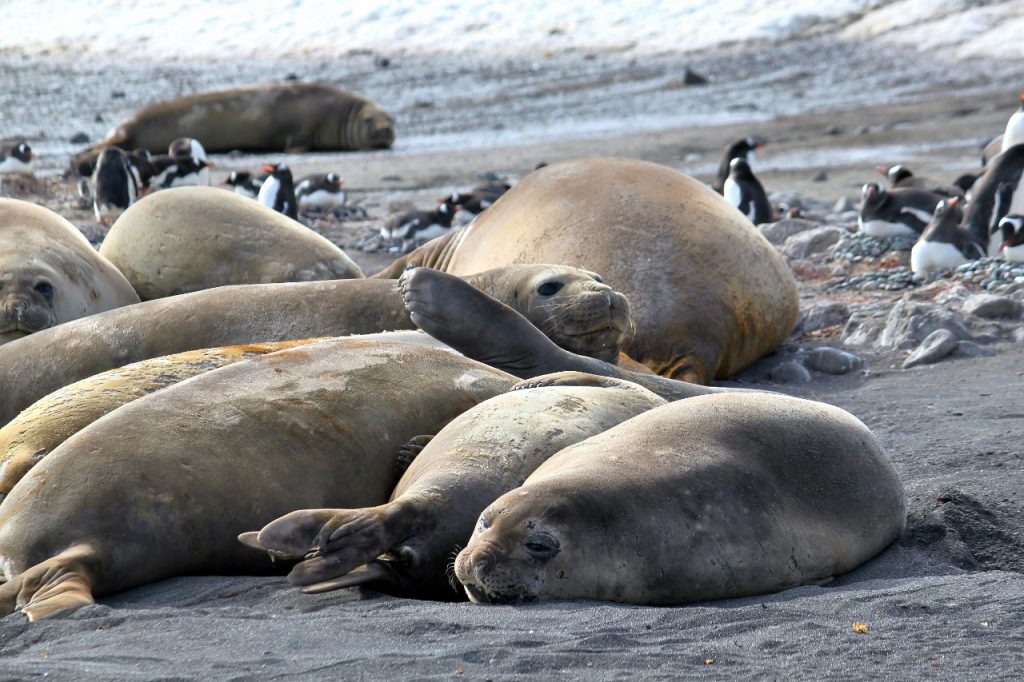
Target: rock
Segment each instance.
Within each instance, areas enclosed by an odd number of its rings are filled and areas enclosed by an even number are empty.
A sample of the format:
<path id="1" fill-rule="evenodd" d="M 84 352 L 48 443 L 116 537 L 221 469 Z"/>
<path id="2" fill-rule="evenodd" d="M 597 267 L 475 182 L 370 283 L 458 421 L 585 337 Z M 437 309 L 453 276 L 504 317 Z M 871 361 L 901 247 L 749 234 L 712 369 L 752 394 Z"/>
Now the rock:
<path id="1" fill-rule="evenodd" d="M 812 370 L 834 375 L 842 375 L 863 367 L 864 362 L 861 357 L 840 349 L 826 346 L 822 346 L 809 351 L 803 360 L 806 367 Z"/>
<path id="2" fill-rule="evenodd" d="M 838 214 L 850 211 L 856 210 L 857 206 L 855 202 L 848 196 L 844 196 L 839 198 L 833 206 L 832 211 Z"/>
<path id="3" fill-rule="evenodd" d="M 885 326 L 878 338 L 878 346 L 905 349 L 915 347 L 937 330 L 942 329 L 950 332 L 957 340 L 970 339 L 971 335 L 956 314 L 936 304 L 912 300 L 906 296 L 894 305 L 887 318 Z"/>
<path id="4" fill-rule="evenodd" d="M 918 365 L 936 363 L 954 351 L 959 344 L 959 340 L 954 333 L 947 329 L 937 329 L 929 335 L 911 354 L 902 365 L 905 370 Z"/>
<path id="5" fill-rule="evenodd" d="M 827 272 L 813 263 L 812 261 L 804 259 L 799 259 L 790 262 L 790 266 L 793 273 L 796 278 L 803 281 L 818 279 L 827 276 Z"/>
<path id="6" fill-rule="evenodd" d="M 770 371 L 769 376 L 772 381 L 784 383 L 806 383 L 812 381 L 812 376 L 808 370 L 803 365 L 796 361 L 791 360 L 779 364 Z"/>
<path id="7" fill-rule="evenodd" d="M 1013 330 L 1011 339 L 1012 338 L 1013 342 L 1018 343 L 1024 343 L 1024 328 L 1018 328 Z"/>
<path id="8" fill-rule="evenodd" d="M 824 170 L 820 170 L 812 179 L 813 182 L 824 182 L 828 180 L 828 173 Z"/>
<path id="9" fill-rule="evenodd" d="M 783 255 L 789 260 L 805 259 L 809 256 L 826 252 L 839 241 L 845 231 L 840 228 L 832 226 L 822 226 L 795 234 L 786 239 L 780 250 Z"/>
<path id="10" fill-rule="evenodd" d="M 984 318 L 992 319 L 997 318 L 1006 318 L 1015 319 L 1020 317 L 1022 307 L 1020 302 L 1011 298 L 989 294 L 977 294 L 967 299 L 962 306 L 962 312 Z"/>
<path id="11" fill-rule="evenodd" d="M 875 346 L 884 324 L 877 316 L 866 313 L 856 312 L 851 315 L 844 328 L 841 337 L 841 341 L 844 345 L 855 346 Z"/>
<path id="12" fill-rule="evenodd" d="M 801 331 L 805 333 L 845 323 L 850 317 L 850 309 L 845 303 L 837 301 L 821 301 L 815 303 L 809 308 L 802 312 L 801 321 L 797 325 Z"/>
<path id="13" fill-rule="evenodd" d="M 688 66 L 684 69 L 683 83 L 687 85 L 706 85 L 709 81 L 707 77 L 693 70 Z"/>
<path id="14" fill-rule="evenodd" d="M 772 244 L 779 245 L 783 244 L 788 238 L 796 234 L 818 228 L 819 224 L 805 219 L 795 218 L 786 218 L 773 223 L 762 224 L 758 228 L 761 232 Z"/>

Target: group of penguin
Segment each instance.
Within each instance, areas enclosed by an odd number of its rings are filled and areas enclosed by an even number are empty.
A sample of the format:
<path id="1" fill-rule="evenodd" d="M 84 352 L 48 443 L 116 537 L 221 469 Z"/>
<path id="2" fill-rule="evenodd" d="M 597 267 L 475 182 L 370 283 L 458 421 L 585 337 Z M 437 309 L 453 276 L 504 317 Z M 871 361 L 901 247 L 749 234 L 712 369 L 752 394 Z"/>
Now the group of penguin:
<path id="1" fill-rule="evenodd" d="M 438 237 L 446 233 L 451 229 L 456 215 L 461 211 L 473 215 L 478 214 L 491 205 L 511 187 L 507 182 L 499 180 L 491 180 L 477 185 L 467 192 L 454 192 L 447 196 L 439 199 L 436 208 L 429 210 L 412 209 L 395 213 L 386 218 L 380 229 L 381 238 L 390 242 L 418 243 Z"/>
<path id="2" fill-rule="evenodd" d="M 190 185 L 206 186 L 210 184 L 209 169 L 215 165 L 210 162 L 200 141 L 192 138 L 179 138 L 171 142 L 166 155 L 155 155 L 145 150 L 126 151 L 114 146 L 104 147 L 92 168 L 79 168 L 79 192 L 84 198 L 91 199 L 96 218 L 102 224 L 108 224 L 145 194 L 157 190 Z M 344 181 L 335 172 L 306 175 L 296 184 L 286 163 L 262 165 L 265 175 L 257 177 L 247 172 L 233 171 L 222 184 L 229 186 L 237 193 L 257 200 L 262 204 L 297 220 L 300 210 L 327 210 L 345 203 Z"/>
<path id="3" fill-rule="evenodd" d="M 1020 107 L 1010 118 L 1003 134 L 993 139 L 984 147 L 981 172 L 962 174 L 951 185 L 916 176 L 906 166 L 898 165 L 876 169 L 888 180 L 888 187 L 878 183 L 866 183 L 862 188 L 858 219 L 859 231 L 873 237 L 909 236 L 918 239 L 911 251 L 910 266 L 915 275 L 928 276 L 954 269 L 970 260 L 1000 256 L 1010 262 L 1024 262 L 1024 94 L 1022 90 Z M 711 186 L 756 225 L 774 220 L 772 207 L 761 184 L 752 171 L 756 150 L 764 145 L 764 139 L 753 136 L 735 142 L 725 149 L 716 177 Z"/>

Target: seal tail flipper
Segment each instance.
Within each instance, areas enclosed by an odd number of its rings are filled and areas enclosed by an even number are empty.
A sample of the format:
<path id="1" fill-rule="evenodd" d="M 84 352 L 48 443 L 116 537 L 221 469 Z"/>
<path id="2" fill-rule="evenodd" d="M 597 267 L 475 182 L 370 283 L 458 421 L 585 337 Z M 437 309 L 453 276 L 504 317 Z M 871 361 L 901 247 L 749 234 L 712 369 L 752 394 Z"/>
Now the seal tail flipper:
<path id="1" fill-rule="evenodd" d="M 19 609 L 32 622 L 45 618 L 68 614 L 84 606 L 95 603 L 91 589 L 96 582 L 98 564 L 93 548 L 87 545 L 78 545 L 32 567 L 0 586 L 0 618 Z"/>
<path id="2" fill-rule="evenodd" d="M 397 456 L 395 464 L 396 475 L 400 479 L 413 461 L 430 441 L 434 435 L 420 435 L 414 437 L 402 445 Z"/>
<path id="3" fill-rule="evenodd" d="M 300 510 L 283 516 L 269 524 L 256 534 L 244 533 L 238 539 L 249 546 L 268 551 L 277 556 L 292 558 L 307 557 L 294 567 L 288 577 L 292 584 L 307 585 L 342 576 L 386 552 L 407 534 L 411 519 L 401 513 L 402 505 L 394 502 L 379 507 L 356 509 L 332 509 Z"/>
<path id="4" fill-rule="evenodd" d="M 392 572 L 391 568 L 380 562 L 372 562 L 366 565 L 361 566 L 342 576 L 332 579 L 304 586 L 301 591 L 311 594 L 320 593 L 350 587 L 360 586 L 365 584 L 390 579 Z"/>

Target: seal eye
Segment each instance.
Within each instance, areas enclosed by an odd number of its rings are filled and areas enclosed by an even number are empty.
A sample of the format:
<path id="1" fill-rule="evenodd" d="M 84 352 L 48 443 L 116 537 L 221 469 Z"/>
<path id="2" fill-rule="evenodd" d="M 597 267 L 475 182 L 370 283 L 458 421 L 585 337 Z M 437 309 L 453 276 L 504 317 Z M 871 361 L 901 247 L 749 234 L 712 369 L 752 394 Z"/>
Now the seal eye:
<path id="1" fill-rule="evenodd" d="M 42 281 L 35 285 L 35 290 L 46 299 L 51 300 L 53 295 L 54 290 L 52 285 L 48 282 Z"/>
<path id="2" fill-rule="evenodd" d="M 594 280 L 599 283 L 604 283 L 603 277 L 599 276 L 601 275 L 594 275 Z"/>
<path id="3" fill-rule="evenodd" d="M 546 532 L 541 531 L 532 533 L 525 538 L 523 546 L 530 555 L 534 558 L 543 561 L 547 561 L 555 557 L 560 551 L 560 543 L 555 537 Z"/>
<path id="4" fill-rule="evenodd" d="M 563 288 L 564 284 L 560 282 L 545 282 L 537 289 L 537 293 L 541 296 L 546 297 L 552 296 Z"/>

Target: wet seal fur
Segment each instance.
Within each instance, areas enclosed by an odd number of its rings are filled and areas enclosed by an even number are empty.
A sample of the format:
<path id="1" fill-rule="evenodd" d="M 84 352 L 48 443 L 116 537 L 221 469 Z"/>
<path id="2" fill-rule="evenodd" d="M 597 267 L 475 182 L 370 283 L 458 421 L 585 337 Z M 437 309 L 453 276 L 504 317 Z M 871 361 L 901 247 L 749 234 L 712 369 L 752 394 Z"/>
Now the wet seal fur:
<path id="1" fill-rule="evenodd" d="M 103 140 L 76 155 L 72 163 L 74 168 L 91 172 L 91 164 L 103 146 L 115 145 L 127 150 L 141 148 L 156 154 L 165 153 L 172 141 L 183 136 L 200 140 L 208 153 L 224 153 L 232 151 L 297 153 L 312 151 L 343 151 L 389 148 L 395 140 L 393 118 L 376 103 L 351 92 L 323 83 L 274 82 L 265 84 L 199 93 L 157 102 L 141 109 L 115 127 Z"/>
<path id="2" fill-rule="evenodd" d="M 291 283 L 226 286 L 150 301 L 77 320 L 0 347 L 0 376 L 5 377 L 5 390 L 0 396 L 0 426 L 14 418 L 19 412 L 47 394 L 76 381 L 130 363 L 191 350 L 261 342 L 368 333 L 415 328 L 395 280 L 351 279 Z M 481 291 L 515 308 L 541 327 L 559 344 L 602 357 L 615 356 L 629 327 L 628 302 L 589 272 L 564 266 L 529 265 L 494 269 L 458 281 L 473 291 Z M 540 292 L 550 285 L 559 289 L 546 298 Z M 539 334 L 528 321 L 522 321 L 532 331 Z"/>
<path id="3" fill-rule="evenodd" d="M 905 525 L 905 494 L 892 466 L 869 430 L 851 414 L 826 404 L 779 395 L 736 393 L 695 397 L 656 408 L 558 453 L 539 466 L 522 486 L 497 499 L 481 515 L 471 540 L 455 561 L 456 575 L 473 601 L 510 602 L 556 599 L 588 599 L 666 605 L 767 593 L 826 579 L 851 570 L 877 554 L 899 536 Z"/>
<path id="4" fill-rule="evenodd" d="M 139 298 L 131 285 L 112 263 L 97 253 L 77 228 L 58 214 L 32 203 L 15 199 L 0 199 L 0 345 L 69 321 L 139 302 Z"/>
<path id="5" fill-rule="evenodd" d="M 624 349 L 629 356 L 665 376 L 702 383 L 731 375 L 782 343 L 791 330 L 798 313 L 797 287 L 791 271 L 774 247 L 719 195 L 692 178 L 662 165 L 629 159 L 589 158 L 547 166 L 531 173 L 477 217 L 469 227 L 431 241 L 374 277 L 398 277 L 406 265 L 421 265 L 460 275 L 513 263 L 550 262 L 574 265 L 601 273 L 607 283 L 630 299 L 637 331 Z"/>
<path id="6" fill-rule="evenodd" d="M 402 444 L 418 434 L 433 432 L 468 408 L 511 387 L 513 377 L 449 351 L 377 341 L 332 339 L 234 363 L 131 402 L 71 437 L 29 472 L 0 505 L 0 566 L 8 582 L 0 587 L 0 617 L 19 609 L 31 620 L 71 612 L 100 596 L 176 575 L 195 573 L 247 573 L 267 571 L 267 559 L 236 542 L 237 535 L 297 508 L 370 506 L 385 503 L 393 487 L 396 456 Z"/>
<path id="7" fill-rule="evenodd" d="M 132 205 L 115 222 L 101 245 L 100 252 L 123 272 L 144 301 L 226 285 L 359 278 L 364 276 L 358 266 L 339 248 L 327 239 L 284 215 L 237 194 L 213 187 L 187 186 L 154 192 Z"/>
<path id="8" fill-rule="evenodd" d="M 407 596 L 450 600 L 462 597 L 446 573 L 452 556 L 471 533 L 479 513 L 498 496 L 520 485 L 540 463 L 562 448 L 606 430 L 666 401 L 630 382 L 607 378 L 601 386 L 555 386 L 513 391 L 487 400 L 457 417 L 428 442 L 399 481 L 388 504 L 370 508 L 299 510 L 272 522 L 257 533 L 245 533 L 240 539 L 248 545 L 293 558 L 307 558 L 292 569 L 288 579 L 312 592 L 369 583 L 374 588 Z"/>

